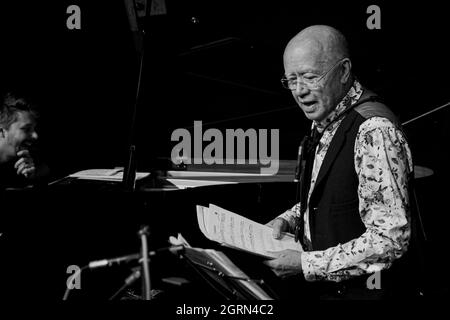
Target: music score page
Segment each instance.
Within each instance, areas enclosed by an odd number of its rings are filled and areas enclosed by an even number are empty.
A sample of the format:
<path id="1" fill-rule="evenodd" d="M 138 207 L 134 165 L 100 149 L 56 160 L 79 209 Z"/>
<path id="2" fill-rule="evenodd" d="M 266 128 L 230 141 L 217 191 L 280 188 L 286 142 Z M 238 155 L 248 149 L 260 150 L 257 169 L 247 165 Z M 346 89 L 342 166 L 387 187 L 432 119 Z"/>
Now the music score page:
<path id="1" fill-rule="evenodd" d="M 261 224 L 210 203 L 209 207 L 197 206 L 197 216 L 200 229 L 207 238 L 227 246 L 257 254 L 269 258 L 275 257 L 274 252 L 290 249 L 300 251 L 302 250 L 300 244 L 295 242 L 292 234 L 285 233 L 281 239 L 274 239 L 272 235 L 272 228 L 268 226 Z"/>

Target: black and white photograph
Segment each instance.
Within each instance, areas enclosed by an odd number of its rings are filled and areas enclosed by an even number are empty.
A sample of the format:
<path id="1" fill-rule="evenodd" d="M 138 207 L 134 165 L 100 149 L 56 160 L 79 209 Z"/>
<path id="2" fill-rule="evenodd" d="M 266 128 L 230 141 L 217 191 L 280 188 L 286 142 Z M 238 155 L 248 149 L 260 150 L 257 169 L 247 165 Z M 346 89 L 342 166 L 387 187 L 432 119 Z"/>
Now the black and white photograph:
<path id="1" fill-rule="evenodd" d="M 60 305 L 87 302 L 125 303 L 140 300 L 139 309 L 164 317 L 200 319 L 233 318 L 283 319 L 300 305 L 329 301 L 380 301 L 410 304 L 449 299 L 450 281 L 446 273 L 449 218 L 447 199 L 449 195 L 450 83 L 449 11 L 442 2 L 327 1 L 105 0 L 16 1 L 4 0 L 0 5 L 0 96 L 0 296 L 3 303 L 18 301 Z"/>

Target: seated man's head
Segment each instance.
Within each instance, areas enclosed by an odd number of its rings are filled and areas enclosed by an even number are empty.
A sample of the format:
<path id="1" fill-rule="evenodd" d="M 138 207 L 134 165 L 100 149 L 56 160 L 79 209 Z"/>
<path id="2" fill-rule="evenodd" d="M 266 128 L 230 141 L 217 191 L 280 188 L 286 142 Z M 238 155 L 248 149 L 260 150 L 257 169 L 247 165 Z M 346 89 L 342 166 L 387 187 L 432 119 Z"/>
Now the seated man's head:
<path id="1" fill-rule="evenodd" d="M 37 114 L 32 105 L 23 98 L 19 98 L 11 94 L 6 94 L 1 103 L 0 108 L 0 163 L 4 163 L 16 159 L 18 150 L 29 149 L 37 139 L 36 126 Z"/>
<path id="2" fill-rule="evenodd" d="M 294 98 L 305 114 L 308 119 L 319 121 L 323 120 L 328 114 L 335 109 L 337 105 L 351 87 L 353 80 L 347 43 L 344 36 L 338 31 L 331 27 L 318 25 L 309 27 L 303 30 L 290 40 L 285 49 L 284 56 L 284 61 L 285 77 L 283 80 L 285 86 L 291 90 Z"/>

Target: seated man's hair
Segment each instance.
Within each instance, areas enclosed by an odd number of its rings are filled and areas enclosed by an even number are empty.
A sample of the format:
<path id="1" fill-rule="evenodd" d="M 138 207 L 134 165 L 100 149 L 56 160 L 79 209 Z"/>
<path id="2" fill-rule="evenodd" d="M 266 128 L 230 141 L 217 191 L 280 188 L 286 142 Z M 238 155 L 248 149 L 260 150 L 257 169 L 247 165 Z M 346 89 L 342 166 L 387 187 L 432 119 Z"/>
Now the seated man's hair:
<path id="1" fill-rule="evenodd" d="M 16 95 L 12 93 L 6 93 L 3 97 L 1 102 L 0 109 L 0 126 L 7 129 L 11 126 L 10 125 L 16 121 L 19 112 L 29 112 L 34 118 L 38 118 L 38 113 L 33 104 L 29 102 L 26 98 Z"/>

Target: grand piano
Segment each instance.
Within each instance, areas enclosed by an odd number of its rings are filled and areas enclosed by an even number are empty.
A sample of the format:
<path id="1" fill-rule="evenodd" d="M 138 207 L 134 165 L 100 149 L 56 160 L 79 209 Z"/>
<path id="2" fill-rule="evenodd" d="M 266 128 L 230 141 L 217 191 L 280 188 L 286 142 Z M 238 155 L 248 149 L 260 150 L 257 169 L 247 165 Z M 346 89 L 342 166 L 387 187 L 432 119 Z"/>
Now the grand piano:
<path id="1" fill-rule="evenodd" d="M 134 192 L 123 191 L 122 182 L 85 179 L 69 175 L 40 188 L 11 189 L 4 192 L 3 196 L 6 209 L 2 212 L 2 251 L 5 270 L 1 273 L 7 286 L 3 286 L 2 295 L 12 296 L 21 295 L 50 300 L 62 300 L 67 279 L 71 275 L 69 267 L 74 265 L 81 267 L 93 261 L 136 253 L 140 251 L 140 241 L 137 232 L 144 225 L 149 227 L 149 250 L 156 250 L 170 246 L 167 239 L 180 233 L 194 247 L 217 249 L 226 253 L 229 258 L 253 277 L 272 277 L 268 270 L 255 274 L 255 270 L 264 268 L 259 259 L 219 245 L 205 238 L 198 226 L 195 206 L 214 204 L 264 224 L 294 204 L 296 186 L 294 182 L 295 161 L 280 161 L 280 171 L 275 175 L 261 175 L 259 165 L 226 165 L 222 166 L 190 165 L 169 170 L 154 170 L 148 177 L 138 180 Z M 198 278 L 176 255 L 163 253 L 151 258 L 151 275 L 154 287 L 167 295 L 185 295 L 186 288 L 194 288 L 198 297 L 211 298 L 218 294 Z M 71 299 L 109 298 L 129 274 L 136 263 L 122 265 L 82 272 L 81 290 L 71 290 Z M 140 289 L 136 287 L 134 291 L 139 296 Z"/>

